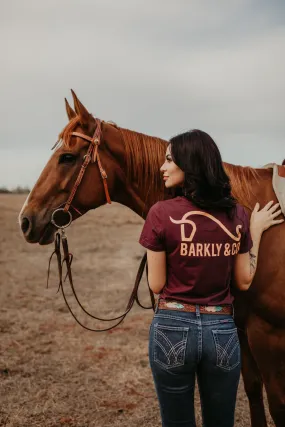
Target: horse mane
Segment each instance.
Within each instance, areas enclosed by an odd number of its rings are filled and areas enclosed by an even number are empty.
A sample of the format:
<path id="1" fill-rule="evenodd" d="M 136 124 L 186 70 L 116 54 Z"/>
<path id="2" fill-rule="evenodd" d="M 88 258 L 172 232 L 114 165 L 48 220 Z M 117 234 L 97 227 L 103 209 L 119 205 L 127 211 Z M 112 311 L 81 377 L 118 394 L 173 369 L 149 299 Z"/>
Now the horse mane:
<path id="1" fill-rule="evenodd" d="M 160 176 L 159 171 L 164 159 L 166 148 L 166 141 L 157 137 L 153 137 L 127 129 L 119 128 L 122 135 L 125 146 L 126 154 L 127 174 L 127 178 L 141 188 L 145 196 L 145 201 L 151 204 L 164 198 L 164 183 Z"/>
<path id="2" fill-rule="evenodd" d="M 240 204 L 250 209 L 251 209 L 255 203 L 253 200 L 253 196 L 255 195 L 254 190 L 253 192 L 254 183 L 259 183 L 260 175 L 257 170 L 251 167 L 245 167 L 237 165 L 227 164 L 229 163 L 223 163 L 225 169 L 230 179 L 232 190 L 232 194 Z"/>

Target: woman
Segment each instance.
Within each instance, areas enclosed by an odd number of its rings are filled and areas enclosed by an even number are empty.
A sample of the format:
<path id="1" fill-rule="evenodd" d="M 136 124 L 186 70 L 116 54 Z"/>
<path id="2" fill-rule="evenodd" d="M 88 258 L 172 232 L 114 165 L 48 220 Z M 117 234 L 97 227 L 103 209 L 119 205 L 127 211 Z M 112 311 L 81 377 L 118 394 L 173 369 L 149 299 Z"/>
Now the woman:
<path id="1" fill-rule="evenodd" d="M 159 297 L 155 314 L 150 330 L 149 358 L 160 406 L 163 427 L 195 427 L 194 401 L 195 377 L 198 381 L 204 427 L 232 427 L 234 423 L 235 400 L 240 376 L 240 350 L 237 332 L 233 317 L 231 283 L 241 290 L 246 290 L 250 287 L 256 269 L 260 239 L 264 230 L 284 220 L 274 220 L 280 213 L 279 204 L 273 205 L 272 201 L 260 210 L 258 202 L 252 213 L 250 222 L 244 208 L 238 204 L 231 194 L 230 180 L 223 168 L 221 156 L 218 147 L 209 135 L 199 130 L 194 130 L 177 136 L 171 139 L 166 152 L 165 162 L 161 168 L 166 187 L 175 189 L 177 197 L 156 203 L 149 211 L 139 242 L 147 249 L 150 287 Z"/>

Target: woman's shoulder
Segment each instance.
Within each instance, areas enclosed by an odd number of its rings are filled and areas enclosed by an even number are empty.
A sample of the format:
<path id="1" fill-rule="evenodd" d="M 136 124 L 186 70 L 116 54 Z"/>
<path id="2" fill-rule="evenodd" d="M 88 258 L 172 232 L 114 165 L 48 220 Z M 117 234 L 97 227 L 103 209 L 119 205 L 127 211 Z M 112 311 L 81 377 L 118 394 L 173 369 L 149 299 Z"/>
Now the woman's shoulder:
<path id="1" fill-rule="evenodd" d="M 162 206 L 165 208 L 176 206 L 189 205 L 189 204 L 193 205 L 193 203 L 189 200 L 184 197 L 180 196 L 177 196 L 172 198 L 163 200 L 158 202 Z"/>
<path id="2" fill-rule="evenodd" d="M 162 211 L 166 212 L 168 211 L 179 208 L 181 206 L 185 205 L 185 203 L 189 205 L 189 201 L 186 201 L 185 198 L 178 196 L 176 197 L 156 202 L 151 208 L 152 211 L 157 211 L 155 212 Z"/>
<path id="3" fill-rule="evenodd" d="M 248 219 L 248 214 L 244 206 L 238 203 L 237 202 L 236 207 L 235 216 L 239 219 L 243 221 L 243 222 Z"/>
<path id="4" fill-rule="evenodd" d="M 236 212 L 238 213 L 242 213 L 246 212 L 246 211 L 244 206 L 238 203 L 236 205 Z"/>

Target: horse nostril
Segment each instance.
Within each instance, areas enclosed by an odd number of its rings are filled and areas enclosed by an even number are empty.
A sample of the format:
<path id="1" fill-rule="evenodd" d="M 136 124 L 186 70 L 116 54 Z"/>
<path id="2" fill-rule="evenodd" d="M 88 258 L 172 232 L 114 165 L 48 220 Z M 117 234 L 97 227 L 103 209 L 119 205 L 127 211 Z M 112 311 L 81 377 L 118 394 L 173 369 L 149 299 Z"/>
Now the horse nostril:
<path id="1" fill-rule="evenodd" d="M 26 234 L 30 227 L 30 220 L 26 217 L 24 217 L 21 222 L 21 228 L 24 234 Z"/>

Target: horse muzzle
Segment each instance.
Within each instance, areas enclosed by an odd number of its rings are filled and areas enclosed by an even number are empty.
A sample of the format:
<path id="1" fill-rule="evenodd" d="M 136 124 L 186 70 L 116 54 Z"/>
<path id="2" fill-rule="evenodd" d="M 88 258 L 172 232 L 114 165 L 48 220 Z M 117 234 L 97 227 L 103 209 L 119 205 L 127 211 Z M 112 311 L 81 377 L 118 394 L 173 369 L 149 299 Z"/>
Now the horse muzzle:
<path id="1" fill-rule="evenodd" d="M 24 213 L 20 220 L 20 227 L 25 238 L 28 243 L 38 243 L 41 245 L 48 245 L 54 241 L 54 236 L 56 231 L 56 227 L 49 221 L 44 223 L 42 220 L 37 219 L 35 215 Z"/>

